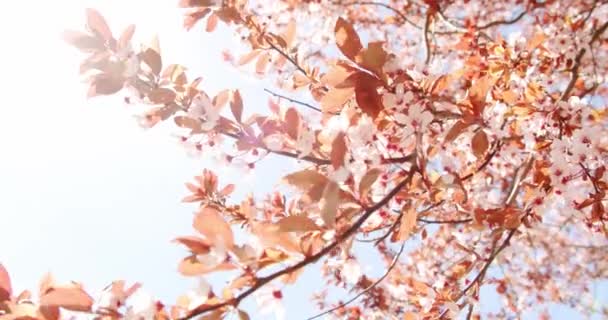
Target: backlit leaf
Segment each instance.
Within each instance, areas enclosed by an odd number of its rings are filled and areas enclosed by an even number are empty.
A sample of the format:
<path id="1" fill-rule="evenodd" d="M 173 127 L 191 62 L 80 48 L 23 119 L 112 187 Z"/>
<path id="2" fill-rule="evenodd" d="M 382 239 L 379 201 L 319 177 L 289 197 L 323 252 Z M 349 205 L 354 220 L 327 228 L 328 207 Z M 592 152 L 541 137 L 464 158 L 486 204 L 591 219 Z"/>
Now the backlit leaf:
<path id="1" fill-rule="evenodd" d="M 230 226 L 221 215 L 218 209 L 210 206 L 206 206 L 201 208 L 194 218 L 193 227 L 202 234 L 215 245 L 220 245 L 227 249 L 234 247 L 234 239 L 232 230 Z"/>
<path id="2" fill-rule="evenodd" d="M 362 45 L 360 39 L 353 26 L 348 22 L 340 17 L 337 21 L 334 29 L 335 35 L 336 44 L 340 50 L 345 56 L 354 61 L 356 56 L 362 48 Z"/>
<path id="3" fill-rule="evenodd" d="M 232 98 L 230 102 L 230 107 L 233 115 L 236 121 L 240 123 L 242 119 L 243 106 L 243 102 L 239 91 L 235 90 L 232 95 Z"/>
<path id="4" fill-rule="evenodd" d="M 87 8 L 86 11 L 87 21 L 87 25 L 89 29 L 102 37 L 106 41 L 112 40 L 112 34 L 109 27 L 106 22 L 103 16 L 95 9 Z"/>
<path id="5" fill-rule="evenodd" d="M 335 225 L 335 218 L 337 214 L 339 195 L 340 187 L 335 181 L 331 181 L 327 183 L 323 193 L 321 200 L 321 217 L 324 221 L 325 225 L 331 228 Z"/>
<path id="6" fill-rule="evenodd" d="M 4 266 L 0 263 L 0 302 L 3 301 L 10 299 L 12 295 L 12 289 L 10 277 L 7 271 Z"/>
<path id="7" fill-rule="evenodd" d="M 378 178 L 382 172 L 383 171 L 377 168 L 375 168 L 366 172 L 364 176 L 362 177 L 360 182 L 359 185 L 359 193 L 361 197 L 361 198 L 365 198 L 367 195 L 373 184 Z"/>
<path id="8" fill-rule="evenodd" d="M 346 145 L 345 136 L 343 132 L 337 134 L 332 143 L 332 145 L 330 157 L 332 166 L 336 169 L 340 168 L 344 165 L 344 161 L 347 149 Z"/>
<path id="9" fill-rule="evenodd" d="M 311 219 L 305 216 L 299 215 L 290 215 L 278 221 L 279 231 L 288 232 L 311 231 L 321 229 Z"/>
<path id="10" fill-rule="evenodd" d="M 40 298 L 40 302 L 41 306 L 52 307 L 60 307 L 74 311 L 82 311 L 86 312 L 90 311 L 94 301 L 88 294 L 78 287 L 71 287 L 63 288 L 53 288 Z"/>

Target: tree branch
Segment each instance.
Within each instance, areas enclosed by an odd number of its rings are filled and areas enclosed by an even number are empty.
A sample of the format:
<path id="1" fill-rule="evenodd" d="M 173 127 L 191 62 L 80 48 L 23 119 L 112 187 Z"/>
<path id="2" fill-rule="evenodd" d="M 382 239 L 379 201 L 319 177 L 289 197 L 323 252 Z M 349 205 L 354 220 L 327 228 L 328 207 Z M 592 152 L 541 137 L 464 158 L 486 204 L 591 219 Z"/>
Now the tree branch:
<path id="1" fill-rule="evenodd" d="M 395 266 L 399 258 L 404 250 L 405 244 L 405 240 L 401 245 L 398 251 L 391 262 L 391 263 L 383 275 L 373 283 L 350 299 L 345 302 L 340 304 L 337 306 L 322 312 L 318 314 L 306 319 L 311 320 L 315 319 L 344 307 L 356 300 L 361 296 L 368 292 L 379 284 L 385 279 Z"/>
<path id="2" fill-rule="evenodd" d="M 275 279 L 283 275 L 291 273 L 305 266 L 315 262 L 327 254 L 355 233 L 366 220 L 376 211 L 384 206 L 403 188 L 410 183 L 416 170 L 413 167 L 406 178 L 399 183 L 382 199 L 374 205 L 366 209 L 362 215 L 343 233 L 336 238 L 336 240 L 318 252 L 291 266 L 275 272 L 267 276 L 258 279 L 255 284 L 232 299 L 213 305 L 202 305 L 196 308 L 187 315 L 179 320 L 187 320 L 202 314 L 230 305 L 236 306 L 244 299 L 256 291 L 263 286 Z"/>
<path id="3" fill-rule="evenodd" d="M 562 101 L 566 101 L 574 87 L 579 77 L 579 69 L 581 65 L 581 61 L 585 54 L 587 49 L 582 47 L 577 54 L 575 58 L 574 64 L 571 70 L 571 78 L 566 88 L 558 100 Z M 595 41 L 603 34 L 608 27 L 608 21 L 606 21 L 594 32 L 588 45 L 592 51 L 592 46 Z"/>

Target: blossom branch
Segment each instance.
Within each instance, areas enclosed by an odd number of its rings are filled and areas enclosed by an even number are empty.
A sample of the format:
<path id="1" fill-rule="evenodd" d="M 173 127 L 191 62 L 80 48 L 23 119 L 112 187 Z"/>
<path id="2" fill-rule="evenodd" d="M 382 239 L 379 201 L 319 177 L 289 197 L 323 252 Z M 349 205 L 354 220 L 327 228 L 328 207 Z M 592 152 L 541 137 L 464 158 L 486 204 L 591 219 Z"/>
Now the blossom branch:
<path id="1" fill-rule="evenodd" d="M 399 183 L 387 194 L 378 202 L 374 205 L 366 209 L 362 215 L 343 233 L 337 236 L 336 240 L 318 252 L 291 266 L 275 272 L 267 276 L 257 279 L 256 283 L 248 289 L 244 291 L 236 297 L 218 304 L 208 305 L 204 304 L 196 308 L 180 320 L 187 320 L 202 314 L 231 305 L 236 306 L 244 299 L 255 292 L 266 284 L 279 277 L 293 272 L 299 269 L 317 261 L 353 235 L 373 213 L 384 206 L 402 189 L 411 182 L 416 171 L 413 166 L 406 178 Z"/>

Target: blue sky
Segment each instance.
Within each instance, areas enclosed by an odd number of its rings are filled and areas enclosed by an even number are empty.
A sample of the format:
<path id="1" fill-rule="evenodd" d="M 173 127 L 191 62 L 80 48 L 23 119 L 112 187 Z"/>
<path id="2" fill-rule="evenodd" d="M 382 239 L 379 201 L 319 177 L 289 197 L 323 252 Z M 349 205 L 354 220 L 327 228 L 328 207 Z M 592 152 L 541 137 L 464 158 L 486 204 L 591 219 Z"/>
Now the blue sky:
<path id="1" fill-rule="evenodd" d="M 192 233 L 191 218 L 194 206 L 178 202 L 187 192 L 183 185 L 204 168 L 212 168 L 214 164 L 206 160 L 189 158 L 172 137 L 169 128 L 163 126 L 146 131 L 138 127 L 131 111 L 115 98 L 84 99 L 86 90 L 77 74 L 80 54 L 60 41 L 60 32 L 67 28 L 77 29 L 83 27 L 85 6 L 97 8 L 105 15 L 116 33 L 129 23 L 137 24 L 136 35 L 145 41 L 159 31 L 161 49 L 166 60 L 187 65 L 190 76 L 203 75 L 202 87 L 212 93 L 225 88 L 241 88 L 247 106 L 266 106 L 268 96 L 263 91 L 271 83 L 250 77 L 244 77 L 232 68 L 221 63 L 221 50 L 235 45 L 230 34 L 222 29 L 212 35 L 204 35 L 199 27 L 190 33 L 182 32 L 182 20 L 174 1 L 112 0 L 79 1 L 63 0 L 36 4 L 20 2 L 0 3 L 0 26 L 6 34 L 0 61 L 4 76 L 0 79 L 3 90 L 0 123 L 0 212 L 2 219 L 0 230 L 0 261 L 9 269 L 16 289 L 35 289 L 41 276 L 50 270 L 60 281 L 80 280 L 95 293 L 116 278 L 142 282 L 149 292 L 171 303 L 178 294 L 195 286 L 195 282 L 176 273 L 177 262 L 185 255 L 185 250 L 169 242 L 175 237 Z M 261 163 L 254 176 L 243 177 L 241 172 L 221 168 L 220 183 L 241 182 L 234 199 L 252 191 L 259 196 L 270 190 L 283 174 L 294 168 L 294 162 L 273 158 Z M 314 268 L 305 273 L 296 286 L 288 288 L 285 295 L 289 315 L 312 315 L 312 305 L 307 303 L 310 293 L 323 285 Z M 565 309 L 551 308 L 563 320 L 577 317 Z M 251 311 L 252 302 L 245 305 Z"/>

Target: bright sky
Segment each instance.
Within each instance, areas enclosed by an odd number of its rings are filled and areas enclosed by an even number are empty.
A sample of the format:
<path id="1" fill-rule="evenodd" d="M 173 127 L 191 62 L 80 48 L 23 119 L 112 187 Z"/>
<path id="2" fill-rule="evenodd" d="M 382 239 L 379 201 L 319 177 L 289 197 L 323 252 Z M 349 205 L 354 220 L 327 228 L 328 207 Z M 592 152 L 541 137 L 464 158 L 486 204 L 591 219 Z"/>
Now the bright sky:
<path id="1" fill-rule="evenodd" d="M 62 0 L 41 2 L 35 5 L 28 1 L 0 2 L 0 25 L 3 41 L 0 59 L 2 98 L 0 125 L 0 261 L 9 269 L 15 289 L 35 289 L 41 276 L 50 270 L 60 281 L 83 281 L 86 287 L 97 291 L 116 278 L 142 282 L 149 292 L 172 303 L 177 295 L 194 286 L 194 282 L 177 274 L 175 266 L 186 250 L 169 242 L 177 236 L 192 233 L 191 222 L 192 205 L 180 204 L 179 200 L 187 193 L 183 184 L 202 169 L 214 164 L 187 157 L 165 129 L 141 130 L 119 99 L 99 98 L 87 101 L 85 97 L 86 88 L 79 82 L 78 69 L 81 54 L 61 41 L 60 34 L 65 28 L 80 29 L 84 23 L 84 8 L 93 7 L 103 13 L 116 33 L 131 22 L 137 25 L 136 37 L 145 40 L 159 32 L 162 54 L 167 60 L 189 66 L 191 76 L 202 74 L 207 81 L 202 85 L 212 93 L 221 88 L 242 88 L 245 96 L 252 97 L 245 102 L 265 105 L 267 97 L 262 90 L 268 83 L 242 78 L 232 69 L 219 63 L 221 50 L 234 44 L 226 31 L 204 36 L 199 29 L 187 34 L 182 29 L 182 19 L 174 1 Z M 240 173 L 222 169 L 219 182 L 246 182 L 236 196 L 253 190 L 259 195 L 270 189 L 282 174 L 290 170 L 292 164 L 273 160 L 264 162 L 257 174 L 244 180 Z M 299 284 L 285 294 L 289 314 L 312 315 L 311 305 L 303 302 L 307 300 L 314 284 L 322 285 L 316 274 L 307 271 Z"/>

